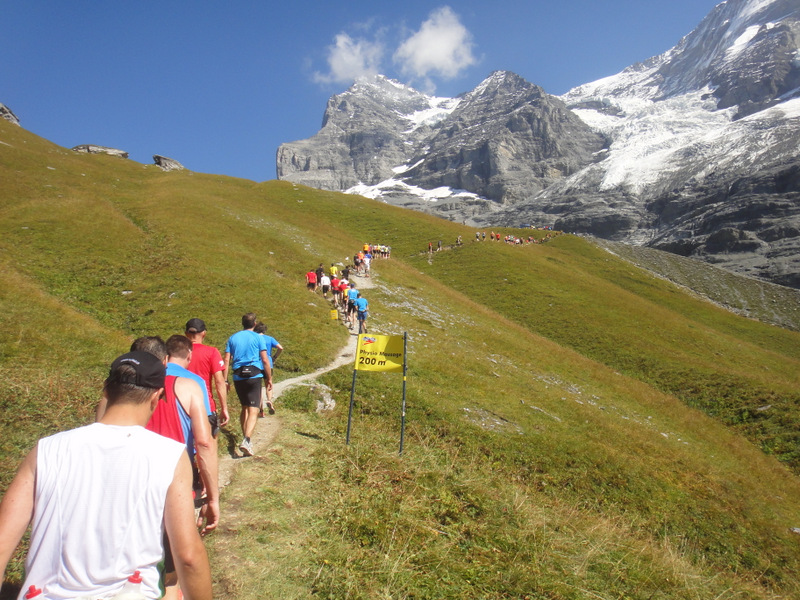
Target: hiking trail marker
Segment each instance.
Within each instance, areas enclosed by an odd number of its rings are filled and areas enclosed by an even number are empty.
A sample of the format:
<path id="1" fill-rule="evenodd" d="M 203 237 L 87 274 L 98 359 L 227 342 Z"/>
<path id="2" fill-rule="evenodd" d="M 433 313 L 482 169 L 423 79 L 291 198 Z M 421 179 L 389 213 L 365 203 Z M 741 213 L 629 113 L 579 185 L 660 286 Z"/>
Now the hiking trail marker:
<path id="1" fill-rule="evenodd" d="M 407 332 L 400 336 L 359 334 L 358 339 L 353 375 L 347 429 L 346 444 L 349 445 L 357 371 L 365 371 L 403 373 L 401 420 L 400 445 L 399 454 L 402 455 L 404 443 L 404 434 L 406 410 L 406 399 L 407 365 L 406 361 L 407 345 Z"/>

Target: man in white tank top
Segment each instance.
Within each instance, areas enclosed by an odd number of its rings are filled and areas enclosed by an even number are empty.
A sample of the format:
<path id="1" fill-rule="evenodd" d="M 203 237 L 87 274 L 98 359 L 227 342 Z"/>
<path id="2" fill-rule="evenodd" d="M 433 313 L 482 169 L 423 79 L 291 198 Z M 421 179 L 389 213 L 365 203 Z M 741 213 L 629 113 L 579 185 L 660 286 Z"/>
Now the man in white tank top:
<path id="1" fill-rule="evenodd" d="M 30 547 L 26 560 L 26 578 L 19 597 L 23 598 L 31 587 L 42 591 L 41 597 L 50 600 L 65 600 L 80 597 L 111 598 L 121 590 L 128 577 L 138 570 L 142 577 L 141 589 L 146 598 L 161 598 L 159 565 L 163 557 L 162 536 L 165 528 L 172 546 L 182 591 L 187 600 L 212 598 L 209 561 L 195 524 L 191 485 L 192 473 L 184 445 L 144 429 L 164 389 L 164 365 L 148 352 L 132 352 L 115 359 L 103 389 L 108 405 L 100 422 L 41 439 L 24 460 L 0 505 L 0 577 L 28 525 L 32 523 Z"/>

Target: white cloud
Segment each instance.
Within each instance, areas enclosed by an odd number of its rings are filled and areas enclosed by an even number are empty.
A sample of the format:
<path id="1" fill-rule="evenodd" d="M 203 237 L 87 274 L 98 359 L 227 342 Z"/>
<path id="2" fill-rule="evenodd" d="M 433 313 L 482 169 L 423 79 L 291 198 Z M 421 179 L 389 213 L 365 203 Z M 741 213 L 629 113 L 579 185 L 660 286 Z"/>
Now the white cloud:
<path id="1" fill-rule="evenodd" d="M 327 60 L 329 67 L 329 73 L 314 73 L 314 81 L 321 83 L 349 83 L 359 77 L 373 75 L 379 73 L 384 51 L 383 45 L 378 42 L 373 42 L 363 39 L 354 39 L 345 33 L 340 33 L 334 37 L 334 44 L 328 47 L 328 55 Z"/>
<path id="2" fill-rule="evenodd" d="M 417 32 L 414 33 L 403 42 L 392 57 L 403 75 L 429 80 L 430 75 L 436 75 L 446 78 L 454 78 L 464 69 L 474 64 L 476 60 L 472 53 L 473 46 L 472 35 L 461 23 L 457 14 L 447 5 L 433 11 Z"/>

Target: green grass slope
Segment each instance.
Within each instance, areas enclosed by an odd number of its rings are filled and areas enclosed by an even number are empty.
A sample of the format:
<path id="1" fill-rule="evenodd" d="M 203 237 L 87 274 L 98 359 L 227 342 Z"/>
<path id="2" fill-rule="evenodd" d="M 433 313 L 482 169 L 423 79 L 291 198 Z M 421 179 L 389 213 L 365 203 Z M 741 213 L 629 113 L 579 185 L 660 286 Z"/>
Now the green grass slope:
<path id="1" fill-rule="evenodd" d="M 373 332 L 409 335 L 408 424 L 403 457 L 397 455 L 401 385 L 399 375 L 359 374 L 352 444 L 343 445 L 352 370 L 341 368 L 323 377 L 338 405 L 332 413 L 317 414 L 314 390 L 298 387 L 282 398 L 283 428 L 268 455 L 248 461 L 223 493 L 223 525 L 208 540 L 218 598 L 782 598 L 799 597 L 800 493 L 797 427 L 799 334 L 727 313 L 577 237 L 560 236 L 546 244 L 522 247 L 470 242 L 475 232 L 459 225 L 363 199 L 276 182 L 262 183 L 187 172 L 170 172 L 111 157 L 77 155 L 7 123 L 0 121 L 0 367 L 6 383 L 0 394 L 1 491 L 21 458 L 39 436 L 89 421 L 106 365 L 138 335 L 179 333 L 187 318 L 200 315 L 209 324 L 209 341 L 220 348 L 245 311 L 257 311 L 286 349 L 275 374 L 280 379 L 326 364 L 347 339 L 347 330 L 329 319 L 327 303 L 306 291 L 302 274 L 315 264 L 344 260 L 365 240 L 392 244 L 393 259 L 375 262 L 375 288 L 369 291 Z M 428 256 L 427 241 L 451 243 L 460 234 L 466 245 Z M 12 584 L 20 575 L 17 561 L 6 575 Z"/>

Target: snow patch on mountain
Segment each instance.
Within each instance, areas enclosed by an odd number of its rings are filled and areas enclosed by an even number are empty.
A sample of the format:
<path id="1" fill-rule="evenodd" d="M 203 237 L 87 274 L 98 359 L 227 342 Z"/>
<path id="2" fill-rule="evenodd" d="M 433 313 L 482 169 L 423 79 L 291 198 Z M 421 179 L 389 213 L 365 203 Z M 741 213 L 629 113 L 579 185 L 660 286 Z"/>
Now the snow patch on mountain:
<path id="1" fill-rule="evenodd" d="M 375 185 L 367 185 L 360 183 L 348 189 L 344 193 L 362 196 L 372 199 L 377 199 L 385 201 L 385 196 L 393 194 L 401 194 L 407 196 L 413 196 L 423 201 L 433 203 L 444 200 L 480 199 L 480 196 L 473 193 L 444 186 L 432 189 L 426 189 L 412 185 L 400 179 L 393 178 L 381 182 Z"/>
<path id="2" fill-rule="evenodd" d="M 429 97 L 429 108 L 418 110 L 410 114 L 400 115 L 411 123 L 411 127 L 403 133 L 407 134 L 412 133 L 422 125 L 433 126 L 445 119 L 455 110 L 460 102 L 458 98 Z"/>
<path id="3" fill-rule="evenodd" d="M 592 165 L 585 170 L 585 175 L 594 175 L 599 169 L 604 173 L 599 190 L 605 191 L 622 186 L 632 193 L 638 195 L 657 182 L 676 165 L 675 156 L 704 136 L 728 124 L 735 110 L 716 111 L 714 99 L 709 99 L 710 92 L 708 88 L 657 102 L 637 97 L 614 98 L 613 103 L 620 111 L 621 116 L 614 116 L 595 110 L 577 108 L 573 111 L 590 126 L 613 140 L 606 159 L 597 165 Z M 586 100 L 602 101 L 606 99 L 589 96 Z M 579 174 L 573 177 L 577 180 L 583 179 Z"/>
<path id="4" fill-rule="evenodd" d="M 776 2 L 778 0 L 751 0 L 743 6 L 739 14 L 741 20 L 744 21 L 757 14 Z"/>
<path id="5" fill-rule="evenodd" d="M 730 60 L 736 58 L 747 46 L 758 33 L 761 27 L 758 25 L 752 25 L 745 30 L 733 43 L 726 51 L 725 56 L 726 60 Z"/>

